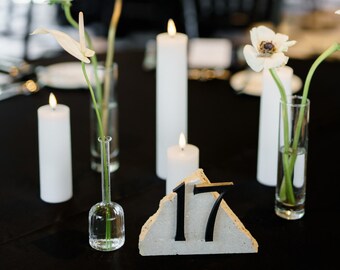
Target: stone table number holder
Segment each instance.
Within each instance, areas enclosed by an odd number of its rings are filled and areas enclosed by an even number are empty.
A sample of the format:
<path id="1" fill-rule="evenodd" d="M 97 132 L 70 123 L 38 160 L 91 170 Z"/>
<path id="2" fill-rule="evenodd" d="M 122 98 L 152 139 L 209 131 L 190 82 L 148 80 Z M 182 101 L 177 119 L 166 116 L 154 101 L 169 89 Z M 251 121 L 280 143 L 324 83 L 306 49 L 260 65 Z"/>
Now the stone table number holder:
<path id="1" fill-rule="evenodd" d="M 160 201 L 159 208 L 156 213 L 149 218 L 143 226 L 139 238 L 139 251 L 142 256 L 171 255 L 216 254 L 239 253 L 258 253 L 258 243 L 252 236 L 239 219 L 229 207 L 223 198 L 224 195 L 233 183 L 232 182 L 214 183 L 210 183 L 209 179 L 204 174 L 202 169 L 199 169 L 190 176 L 182 180 L 172 193 L 168 194 Z"/>

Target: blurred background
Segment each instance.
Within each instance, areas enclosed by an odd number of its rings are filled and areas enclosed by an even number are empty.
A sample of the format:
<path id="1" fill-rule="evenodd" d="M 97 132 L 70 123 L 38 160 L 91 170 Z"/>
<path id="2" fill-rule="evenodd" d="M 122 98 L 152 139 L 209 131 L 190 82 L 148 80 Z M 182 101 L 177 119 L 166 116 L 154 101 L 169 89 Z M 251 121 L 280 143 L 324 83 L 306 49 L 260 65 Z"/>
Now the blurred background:
<path id="1" fill-rule="evenodd" d="M 236 47 L 245 43 L 249 37 L 249 28 L 257 24 L 266 24 L 276 30 L 289 35 L 291 39 L 296 38 L 301 45 L 297 46 L 290 52 L 292 57 L 308 57 L 325 49 L 324 44 L 329 45 L 331 40 L 336 40 L 340 35 L 340 31 L 335 20 L 340 19 L 334 16 L 334 11 L 340 8 L 340 0 L 325 0 L 321 1 L 313 0 L 124 0 L 122 13 L 118 28 L 116 50 L 134 48 L 144 48 L 149 41 L 154 39 L 158 33 L 166 31 L 166 25 L 169 18 L 174 20 L 178 31 L 186 33 L 190 38 L 201 37 L 207 37 L 228 38 L 232 43 Z M 3 56 L 19 57 L 28 60 L 32 60 L 43 57 L 52 57 L 57 54 L 60 49 L 53 39 L 40 36 L 31 36 L 28 34 L 38 27 L 43 27 L 62 30 L 77 38 L 77 33 L 67 22 L 60 5 L 51 5 L 45 0 L 0 0 L 0 48 Z M 102 0 L 98 1 L 84 0 L 73 0 L 71 9 L 75 19 L 79 11 L 83 11 L 85 15 L 85 24 L 94 39 L 95 48 L 97 52 L 105 52 L 107 31 L 114 0 Z"/>

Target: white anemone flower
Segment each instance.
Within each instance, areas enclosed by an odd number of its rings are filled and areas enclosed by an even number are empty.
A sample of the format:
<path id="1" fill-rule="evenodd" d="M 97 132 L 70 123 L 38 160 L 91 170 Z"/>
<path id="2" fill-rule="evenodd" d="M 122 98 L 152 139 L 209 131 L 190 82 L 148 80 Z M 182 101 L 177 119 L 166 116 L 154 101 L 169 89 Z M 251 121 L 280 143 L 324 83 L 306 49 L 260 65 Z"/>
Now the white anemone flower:
<path id="1" fill-rule="evenodd" d="M 264 26 L 260 26 L 258 27 L 254 27 L 250 32 L 252 46 L 248 45 L 245 46 L 243 52 L 247 63 L 254 71 L 258 72 L 264 69 L 274 68 L 286 65 L 289 58 L 283 53 L 288 51 L 288 48 L 294 45 L 297 41 L 289 41 L 287 35 L 276 33 L 270 29 Z"/>
<path id="2" fill-rule="evenodd" d="M 83 13 L 79 11 L 79 34 L 80 42 L 77 41 L 68 35 L 60 31 L 56 30 L 51 30 L 43 28 L 39 28 L 34 31 L 33 31 L 32 35 L 37 34 L 51 34 L 56 40 L 64 50 L 81 61 L 85 63 L 90 63 L 90 61 L 87 57 L 92 57 L 95 53 L 93 50 L 86 48 L 85 43 L 84 24 Z"/>

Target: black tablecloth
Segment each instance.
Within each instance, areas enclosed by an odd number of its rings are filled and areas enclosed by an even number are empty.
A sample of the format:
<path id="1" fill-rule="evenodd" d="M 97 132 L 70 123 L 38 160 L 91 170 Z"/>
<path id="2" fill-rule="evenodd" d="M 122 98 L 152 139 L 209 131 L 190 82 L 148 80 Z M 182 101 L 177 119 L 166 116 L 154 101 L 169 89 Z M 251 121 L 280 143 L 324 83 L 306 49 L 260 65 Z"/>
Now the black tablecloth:
<path id="1" fill-rule="evenodd" d="M 138 238 L 142 225 L 157 210 L 160 199 L 165 195 L 165 182 L 155 175 L 155 72 L 142 70 L 143 52 L 124 51 L 117 54 L 116 60 L 119 66 L 119 117 L 120 169 L 112 175 L 112 199 L 124 207 L 126 222 L 126 243 L 121 249 L 109 253 L 95 251 L 88 245 L 88 212 L 91 206 L 101 200 L 100 174 L 93 172 L 90 168 L 89 111 L 90 97 L 87 89 L 71 90 L 61 90 L 45 87 L 35 95 L 19 96 L 0 102 L 0 262 L 0 269 L 97 269 L 105 267 L 109 269 L 186 269 L 284 269 L 336 269 L 340 241 L 339 230 L 339 195 L 340 189 L 338 168 L 339 164 L 340 84 L 340 62 L 324 62 L 317 71 L 313 80 L 310 94 L 311 104 L 310 119 L 306 214 L 302 219 L 294 221 L 283 220 L 274 214 L 274 188 L 261 185 L 256 181 L 256 169 L 259 111 L 259 97 L 235 94 L 227 81 L 218 80 L 206 81 L 189 81 L 188 141 L 200 148 L 200 165 L 211 182 L 233 181 L 234 185 L 228 192 L 227 203 L 259 243 L 259 252 L 255 254 L 160 256 L 142 257 L 138 250 Z M 74 195 L 70 201 L 58 204 L 47 204 L 39 198 L 39 175 L 37 121 L 37 108 L 48 103 L 48 95 L 52 90 L 57 97 L 58 102 L 69 106 L 71 111 L 73 177 Z M 312 61 L 290 60 L 289 64 L 303 80 Z"/>

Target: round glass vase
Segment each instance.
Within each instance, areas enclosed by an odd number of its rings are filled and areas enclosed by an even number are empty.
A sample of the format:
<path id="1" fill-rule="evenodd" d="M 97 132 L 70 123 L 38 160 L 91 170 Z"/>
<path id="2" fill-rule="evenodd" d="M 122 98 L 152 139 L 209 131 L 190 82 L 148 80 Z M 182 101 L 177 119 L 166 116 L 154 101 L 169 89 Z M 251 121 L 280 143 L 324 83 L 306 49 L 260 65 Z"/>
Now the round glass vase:
<path id="1" fill-rule="evenodd" d="M 97 71 L 97 81 L 96 76 L 93 71 L 92 83 L 97 101 L 98 108 L 101 113 L 104 133 L 112 138 L 110 145 L 110 158 L 109 171 L 111 172 L 116 171 L 119 167 L 119 161 L 118 157 L 119 153 L 118 136 L 118 111 L 117 92 L 118 70 L 118 66 L 115 62 L 110 69 L 106 69 L 103 65 L 98 65 Z M 96 138 L 100 137 L 97 118 L 94 106 L 91 100 L 90 117 L 90 139 L 91 161 L 91 167 L 94 171 L 101 172 L 102 167 L 101 162 L 101 153 L 100 146 Z"/>
<path id="2" fill-rule="evenodd" d="M 275 195 L 275 212 L 277 216 L 289 220 L 294 220 L 302 218 L 305 214 L 306 182 L 308 147 L 308 131 L 310 102 L 307 98 L 303 105 L 301 96 L 287 96 L 287 102 L 280 101 L 279 147 L 278 156 L 278 174 Z"/>
<path id="3" fill-rule="evenodd" d="M 88 218 L 89 220 L 89 243 L 92 248 L 101 251 L 111 251 L 116 250 L 123 246 L 125 239 L 125 235 L 124 212 L 122 207 L 118 204 L 111 201 L 111 182 L 109 169 L 110 159 L 110 143 L 112 138 L 108 136 L 103 141 L 99 137 L 100 146 L 102 150 L 101 155 L 102 173 L 101 171 L 102 191 L 102 201 L 91 207 Z"/>

